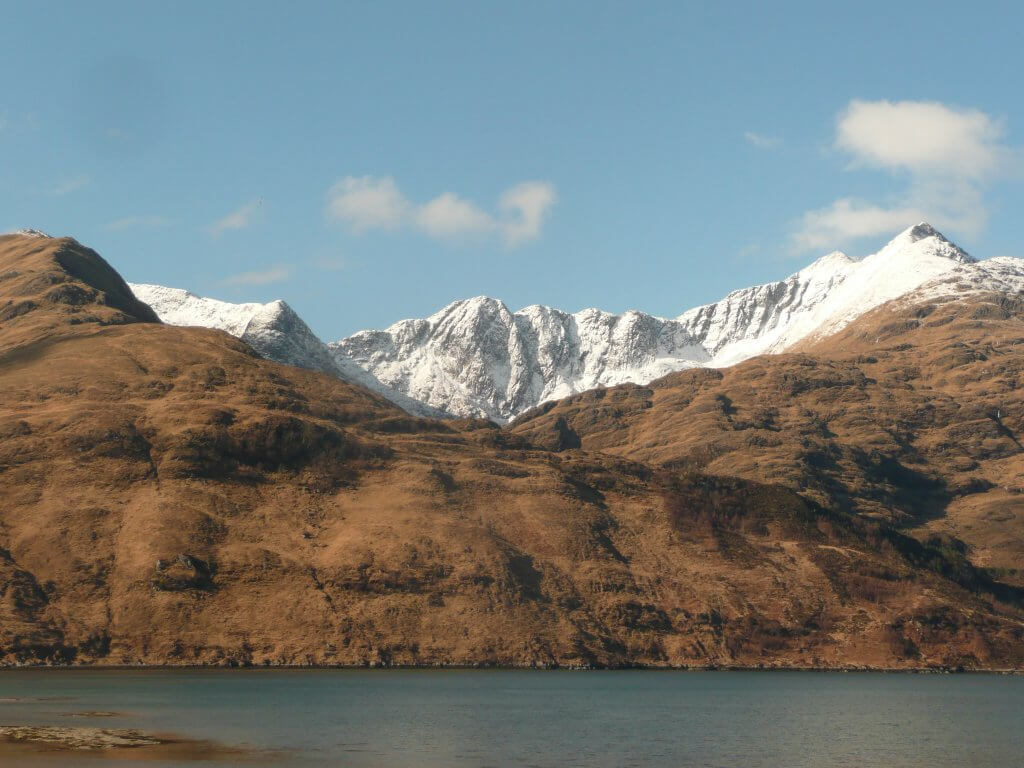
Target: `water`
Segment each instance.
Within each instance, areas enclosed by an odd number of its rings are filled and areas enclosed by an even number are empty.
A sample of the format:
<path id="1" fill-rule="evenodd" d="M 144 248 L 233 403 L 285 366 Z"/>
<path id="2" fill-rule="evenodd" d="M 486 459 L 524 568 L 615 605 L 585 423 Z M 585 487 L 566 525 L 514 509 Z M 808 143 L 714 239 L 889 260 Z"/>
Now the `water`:
<path id="1" fill-rule="evenodd" d="M 259 763 L 286 766 L 345 766 L 350 768 L 529 766 L 608 768 L 621 766 L 745 768 L 941 768 L 945 767 L 1000 768 L 1024 765 L 1024 678 L 986 675 L 940 675 L 720 672 L 419 671 L 415 670 L 335 671 L 312 670 L 138 671 L 41 670 L 0 672 L 0 700 L 0 719 L 0 724 L 76 725 L 137 729 L 252 748 Z M 142 760 L 65 755 L 55 758 L 19 756 L 12 764 L 47 762 L 64 766 L 140 766 L 253 765 L 249 759 L 230 757 L 218 761 Z M 111 719 L 69 718 L 68 713 L 111 709 L 121 714 Z"/>

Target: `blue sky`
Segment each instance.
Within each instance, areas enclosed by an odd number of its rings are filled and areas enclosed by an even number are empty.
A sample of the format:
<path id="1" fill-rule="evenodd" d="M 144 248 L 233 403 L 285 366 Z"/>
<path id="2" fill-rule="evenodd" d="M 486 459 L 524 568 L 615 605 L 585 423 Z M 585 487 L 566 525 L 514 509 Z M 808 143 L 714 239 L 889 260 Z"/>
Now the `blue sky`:
<path id="1" fill-rule="evenodd" d="M 130 280 L 171 285 L 229 300 L 287 299 L 325 340 L 434 311 L 453 299 L 488 293 L 517 308 L 536 302 L 573 310 L 593 305 L 617 312 L 632 307 L 669 317 L 739 287 L 782 277 L 835 247 L 861 256 L 924 216 L 977 256 L 1022 255 L 1024 100 L 1020 95 L 1024 14 L 1019 4 L 857 3 L 843 9 L 820 3 L 546 2 L 400 2 L 267 3 L 5 3 L 0 65 L 0 230 L 33 227 L 75 237 L 98 250 Z"/>

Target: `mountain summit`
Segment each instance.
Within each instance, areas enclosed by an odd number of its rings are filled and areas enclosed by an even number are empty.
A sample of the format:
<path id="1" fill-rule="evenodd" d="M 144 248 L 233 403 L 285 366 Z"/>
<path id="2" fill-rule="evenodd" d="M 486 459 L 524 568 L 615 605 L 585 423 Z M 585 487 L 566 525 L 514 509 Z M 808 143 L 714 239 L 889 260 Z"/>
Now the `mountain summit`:
<path id="1" fill-rule="evenodd" d="M 784 280 L 733 292 L 718 302 L 690 310 L 676 319 L 687 325 L 713 356 L 712 365 L 717 367 L 734 364 L 759 354 L 780 352 L 805 339 L 834 333 L 868 310 L 906 294 L 961 265 L 974 264 L 976 260 L 923 221 L 903 231 L 878 252 L 856 261 L 839 252 L 829 254 Z"/>
<path id="2" fill-rule="evenodd" d="M 889 245 L 908 241 L 912 243 L 933 238 L 938 242 L 946 244 L 949 248 L 947 253 L 949 257 L 962 262 L 973 262 L 977 260 L 954 244 L 926 221 L 922 221 L 899 234 Z"/>
<path id="3" fill-rule="evenodd" d="M 305 323 L 285 301 L 277 300 L 266 304 L 254 303 L 236 304 L 198 296 L 182 289 L 149 284 L 132 283 L 130 288 L 140 300 L 150 305 L 163 322 L 173 325 L 206 327 L 222 330 L 246 342 L 262 355 L 276 361 L 342 376 L 342 370 Z"/>

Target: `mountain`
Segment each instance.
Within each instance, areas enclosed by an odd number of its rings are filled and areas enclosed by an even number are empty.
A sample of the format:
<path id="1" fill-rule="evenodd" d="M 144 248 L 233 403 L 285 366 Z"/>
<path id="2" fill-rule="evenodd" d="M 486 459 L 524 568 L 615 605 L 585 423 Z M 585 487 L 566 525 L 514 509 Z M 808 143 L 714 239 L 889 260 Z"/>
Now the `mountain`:
<path id="1" fill-rule="evenodd" d="M 500 423 L 538 403 L 590 388 L 636 380 L 647 381 L 675 370 L 708 362 L 708 356 L 682 324 L 637 312 L 615 315 L 592 308 L 573 314 L 534 305 L 514 313 L 502 302 L 484 296 L 453 303 L 426 319 L 401 321 L 384 331 L 364 331 L 329 346 L 339 359 L 349 357 L 395 389 L 452 414 L 489 418 Z"/>
<path id="2" fill-rule="evenodd" d="M 623 382 L 646 383 L 669 372 L 700 366 L 724 367 L 760 354 L 779 352 L 805 340 L 835 332 L 870 309 L 938 280 L 956 280 L 963 290 L 983 283 L 1015 291 L 1024 284 L 1016 259 L 988 266 L 975 260 L 923 222 L 904 231 L 880 251 L 857 262 L 841 253 L 831 253 L 782 281 L 735 291 L 716 303 L 694 308 L 669 321 L 632 311 L 618 316 L 592 309 L 571 315 L 550 308 L 533 306 L 513 313 L 500 301 L 483 297 L 454 303 L 424 320 L 404 320 L 382 331 L 364 331 L 329 345 L 334 354 L 348 357 L 398 391 L 451 413 L 486 417 L 504 423 L 536 405 L 574 393 Z"/>
<path id="3" fill-rule="evenodd" d="M 332 374 L 344 380 L 360 384 L 388 398 L 412 414 L 427 417 L 439 417 L 447 415 L 430 406 L 382 384 L 370 373 L 344 355 L 330 350 L 286 302 L 279 300 L 268 303 L 233 303 L 197 296 L 185 290 L 150 284 L 132 283 L 130 288 L 140 300 L 150 305 L 162 321 L 171 325 L 204 327 L 222 330 L 242 340 L 267 359 L 286 364 Z"/>
<path id="4" fill-rule="evenodd" d="M 236 304 L 197 296 L 185 290 L 149 284 L 134 283 L 129 285 L 136 297 L 148 304 L 165 323 L 181 326 L 198 326 L 222 330 L 244 341 L 263 356 L 278 362 L 342 376 L 343 369 L 313 332 L 288 304 L 280 300 L 265 304 L 253 303 Z"/>
<path id="5" fill-rule="evenodd" d="M 797 352 L 758 357 L 726 369 L 681 371 L 651 383 L 588 392 L 544 405 L 518 419 L 509 430 L 537 445 L 579 447 L 586 452 L 617 455 L 656 466 L 783 485 L 835 512 L 892 524 L 959 551 L 975 565 L 992 569 L 1017 587 L 1024 587 L 1024 394 L 1020 382 L 1024 376 L 1024 294 L 984 293 L 961 295 L 926 290 L 876 308 L 827 338 L 808 341 Z M 1012 264 L 996 263 L 996 273 Z"/>
<path id="6" fill-rule="evenodd" d="M 285 302 L 235 304 L 199 297 L 183 290 L 143 284 L 131 286 L 167 323 L 217 328 L 243 339 L 268 359 L 330 373 L 380 393 L 414 415 L 433 418 L 478 417 L 505 423 L 538 405 L 597 387 L 649 382 L 669 373 L 695 367 L 724 367 L 765 353 L 776 353 L 842 329 L 849 321 L 888 301 L 925 288 L 932 292 L 1018 291 L 1024 284 L 1024 269 L 1020 260 L 1006 258 L 979 262 L 924 222 L 902 232 L 880 251 L 859 261 L 834 251 L 784 280 L 734 291 L 720 301 L 686 311 L 672 321 L 633 311 L 618 315 L 591 308 L 572 314 L 539 305 L 514 312 L 500 300 L 485 297 L 456 301 L 427 318 L 401 321 L 384 330 L 363 331 L 326 346 Z"/>
<path id="7" fill-rule="evenodd" d="M 1022 305 L 1002 295 L 903 308 L 844 328 L 839 358 L 817 350 L 759 358 L 732 369 L 676 372 L 652 389 L 626 385 L 574 396 L 508 429 L 484 421 L 415 419 L 378 394 L 336 376 L 270 361 L 225 331 L 163 324 L 99 255 L 71 239 L 5 235 L 0 246 L 0 663 L 130 665 L 414 664 L 852 667 L 1024 669 L 1024 599 L 1014 567 L 984 566 L 985 551 L 934 527 L 949 524 L 1003 557 L 1014 544 L 1019 446 Z M 775 414 L 756 398 L 784 394 Z M 698 427 L 707 429 L 707 450 L 699 450 Z"/>
<path id="8" fill-rule="evenodd" d="M 928 224 L 921 223 L 902 232 L 881 250 L 857 262 L 839 251 L 829 254 L 784 280 L 733 292 L 718 302 L 687 311 L 678 318 L 712 355 L 712 366 L 719 367 L 730 365 L 760 354 L 779 352 L 806 338 L 833 333 L 872 308 L 913 291 L 924 283 L 976 263 L 975 259 L 950 242 Z"/>

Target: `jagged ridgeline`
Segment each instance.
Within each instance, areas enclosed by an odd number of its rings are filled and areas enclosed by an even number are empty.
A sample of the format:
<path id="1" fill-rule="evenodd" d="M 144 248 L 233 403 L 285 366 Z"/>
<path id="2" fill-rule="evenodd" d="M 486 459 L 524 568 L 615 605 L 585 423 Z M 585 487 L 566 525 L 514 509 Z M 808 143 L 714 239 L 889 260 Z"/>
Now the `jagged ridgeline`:
<path id="1" fill-rule="evenodd" d="M 149 664 L 436 664 L 1024 668 L 1019 496 L 1021 304 L 1006 293 L 980 293 L 971 261 L 955 261 L 969 290 L 881 306 L 824 342 L 728 368 L 679 371 L 649 387 L 628 384 L 574 396 L 507 427 L 475 419 L 434 420 L 411 415 L 375 390 L 337 375 L 275 362 L 227 331 L 162 324 L 98 255 L 73 240 L 22 234 L 0 237 L 0 655 L 2 663 Z M 254 309 L 238 336 L 261 325 Z"/>
<path id="2" fill-rule="evenodd" d="M 718 302 L 688 310 L 672 320 L 632 311 L 617 315 L 592 308 L 573 314 L 538 305 L 513 312 L 500 300 L 483 297 L 454 302 L 428 318 L 401 321 L 384 330 L 363 331 L 329 345 L 323 345 L 284 303 L 231 305 L 158 286 L 134 285 L 137 296 L 150 303 L 167 323 L 218 327 L 244 339 L 273 360 L 331 372 L 370 387 L 417 415 L 479 417 L 505 423 L 537 405 L 598 387 L 627 383 L 645 384 L 669 373 L 694 367 L 731 365 L 760 354 L 781 352 L 807 339 L 832 334 L 853 319 L 890 300 L 919 293 L 954 292 L 957 296 L 984 290 L 1015 292 L 1024 287 L 1024 265 L 1019 259 L 1001 258 L 978 262 L 925 223 L 902 232 L 882 250 L 857 262 L 842 253 L 830 253 L 785 280 L 735 291 Z"/>

